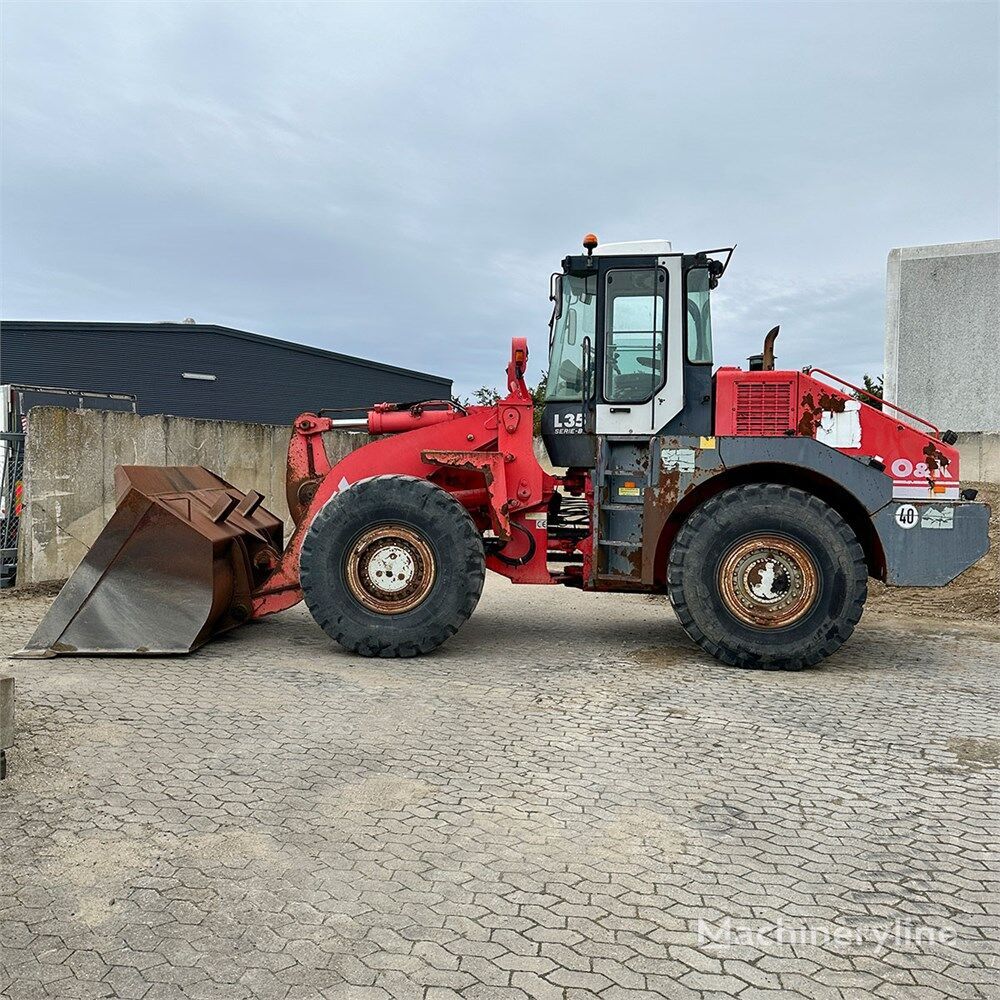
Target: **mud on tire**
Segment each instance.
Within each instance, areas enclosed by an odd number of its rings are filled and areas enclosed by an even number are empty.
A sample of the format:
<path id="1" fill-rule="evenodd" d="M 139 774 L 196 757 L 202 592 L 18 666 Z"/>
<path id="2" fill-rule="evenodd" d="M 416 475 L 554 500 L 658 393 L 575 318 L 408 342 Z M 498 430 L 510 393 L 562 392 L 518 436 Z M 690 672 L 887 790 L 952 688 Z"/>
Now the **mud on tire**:
<path id="1" fill-rule="evenodd" d="M 300 579 L 305 601 L 316 622 L 344 648 L 364 656 L 407 657 L 429 652 L 451 637 L 473 612 L 481 594 L 486 573 L 482 538 L 467 511 L 448 493 L 428 481 L 402 475 L 387 475 L 364 480 L 335 495 L 313 520 L 303 541 L 300 558 Z M 388 559 L 401 560 L 407 573 L 385 573 L 394 588 L 384 581 L 383 573 Z"/>
<path id="2" fill-rule="evenodd" d="M 867 594 L 867 568 L 864 553 L 851 528 L 836 511 L 811 494 L 795 488 L 773 484 L 751 484 L 725 490 L 696 509 L 680 529 L 670 551 L 667 575 L 669 597 L 682 626 L 700 647 L 727 665 L 753 669 L 796 670 L 813 665 L 833 653 L 849 638 L 862 614 Z M 803 574 L 782 571 L 782 550 L 796 554 L 807 569 Z M 744 582 L 756 578 L 756 590 L 748 595 L 734 580 Z M 760 568 L 777 552 L 767 568 L 768 578 L 761 587 Z M 786 590 L 783 595 L 773 582 L 779 575 Z M 754 557 L 756 538 L 766 554 Z M 757 602 L 754 594 L 764 594 L 768 600 Z"/>

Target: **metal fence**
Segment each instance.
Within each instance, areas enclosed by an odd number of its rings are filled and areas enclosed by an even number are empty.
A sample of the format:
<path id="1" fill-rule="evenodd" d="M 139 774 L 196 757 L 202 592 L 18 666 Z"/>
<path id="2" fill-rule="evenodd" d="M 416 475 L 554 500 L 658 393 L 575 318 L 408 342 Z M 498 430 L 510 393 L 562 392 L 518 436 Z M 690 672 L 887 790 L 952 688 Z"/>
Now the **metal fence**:
<path id="1" fill-rule="evenodd" d="M 0 481 L 0 588 L 13 587 L 16 577 L 17 549 L 17 536 L 23 501 L 23 471 L 25 444 L 25 434 L 20 432 L 5 432 L 0 435 L 2 444 L 3 466 Z"/>
<path id="2" fill-rule="evenodd" d="M 0 475 L 0 589 L 13 587 L 16 581 L 17 569 L 18 534 L 23 506 L 26 418 L 31 406 L 43 404 L 65 405 L 66 398 L 75 399 L 76 406 L 80 409 L 102 403 L 104 408 L 117 403 L 128 407 L 132 412 L 136 413 L 136 397 L 132 394 L 85 390 L 73 388 L 16 384 L 0 385 L 0 461 L 2 468 Z"/>

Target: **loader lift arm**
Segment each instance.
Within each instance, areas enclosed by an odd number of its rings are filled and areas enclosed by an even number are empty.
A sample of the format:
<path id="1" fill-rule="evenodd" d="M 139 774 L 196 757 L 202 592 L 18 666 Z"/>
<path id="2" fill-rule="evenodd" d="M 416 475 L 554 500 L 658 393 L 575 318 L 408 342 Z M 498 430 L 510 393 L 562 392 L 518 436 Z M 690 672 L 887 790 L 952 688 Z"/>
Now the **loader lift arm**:
<path id="1" fill-rule="evenodd" d="M 524 564 L 513 566 L 493 552 L 487 558 L 487 566 L 520 582 L 557 583 L 546 567 L 547 541 L 545 530 L 527 516 L 546 512 L 555 488 L 555 479 L 541 470 L 533 451 L 533 401 L 523 380 L 529 352 L 524 338 L 514 338 L 507 370 L 508 395 L 491 406 L 425 408 L 417 404 L 403 408 L 377 407 L 362 421 L 351 422 L 352 429 L 365 428 L 377 438 L 331 467 L 322 440 L 323 433 L 346 424 L 308 412 L 295 420 L 288 455 L 287 493 L 296 528 L 276 568 L 254 595 L 252 618 L 263 618 L 301 601 L 300 562 L 302 543 L 315 517 L 334 496 L 362 480 L 383 475 L 402 475 L 433 481 L 466 508 L 479 527 L 491 530 L 502 543 L 515 545 L 512 523 L 518 527 L 517 536 L 530 538 L 535 554 Z"/>

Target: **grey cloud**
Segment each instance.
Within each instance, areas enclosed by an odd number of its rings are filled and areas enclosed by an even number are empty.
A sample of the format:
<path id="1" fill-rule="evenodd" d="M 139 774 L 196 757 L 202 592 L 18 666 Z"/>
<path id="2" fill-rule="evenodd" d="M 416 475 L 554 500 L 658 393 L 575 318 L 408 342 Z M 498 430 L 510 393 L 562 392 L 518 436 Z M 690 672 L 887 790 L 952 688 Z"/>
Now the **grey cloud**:
<path id="1" fill-rule="evenodd" d="M 3 38 L 3 314 L 24 318 L 157 319 L 195 317 L 452 375 L 462 390 L 499 379 L 511 334 L 528 334 L 538 362 L 545 348 L 548 274 L 590 228 L 606 240 L 665 236 L 684 249 L 741 244 L 720 292 L 716 323 L 720 361 L 734 364 L 753 351 L 768 326 L 782 321 L 782 361 L 821 364 L 853 378 L 880 368 L 885 258 L 890 246 L 989 237 L 997 231 L 997 7 L 990 3 L 860 4 L 67 4 L 6 4 Z"/>

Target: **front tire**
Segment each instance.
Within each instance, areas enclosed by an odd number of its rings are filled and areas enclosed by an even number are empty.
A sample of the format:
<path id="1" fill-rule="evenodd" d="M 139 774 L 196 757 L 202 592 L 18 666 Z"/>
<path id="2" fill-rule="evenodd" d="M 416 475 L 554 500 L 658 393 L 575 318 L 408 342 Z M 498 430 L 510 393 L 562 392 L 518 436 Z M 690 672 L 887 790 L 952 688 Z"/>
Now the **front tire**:
<path id="1" fill-rule="evenodd" d="M 851 528 L 835 510 L 804 490 L 773 484 L 753 484 L 724 490 L 694 511 L 680 529 L 671 548 L 667 575 L 669 596 L 682 626 L 699 646 L 727 665 L 755 669 L 795 670 L 814 665 L 837 650 L 849 638 L 862 614 L 867 594 L 867 568 L 864 553 Z"/>
<path id="2" fill-rule="evenodd" d="M 316 622 L 345 649 L 364 656 L 407 657 L 429 652 L 451 637 L 473 612 L 481 594 L 485 577 L 485 560 L 482 539 L 468 512 L 450 494 L 428 481 L 401 475 L 388 475 L 362 481 L 335 495 L 315 518 L 305 534 L 300 555 L 300 581 L 305 601 Z"/>

